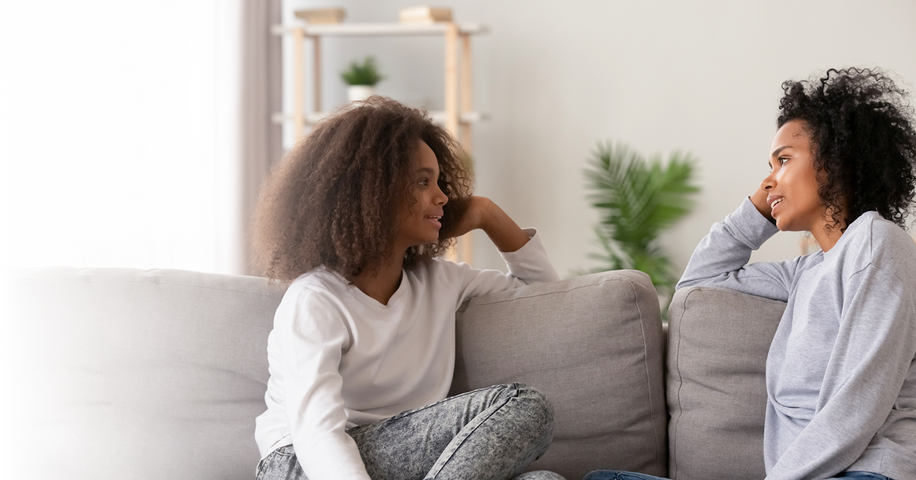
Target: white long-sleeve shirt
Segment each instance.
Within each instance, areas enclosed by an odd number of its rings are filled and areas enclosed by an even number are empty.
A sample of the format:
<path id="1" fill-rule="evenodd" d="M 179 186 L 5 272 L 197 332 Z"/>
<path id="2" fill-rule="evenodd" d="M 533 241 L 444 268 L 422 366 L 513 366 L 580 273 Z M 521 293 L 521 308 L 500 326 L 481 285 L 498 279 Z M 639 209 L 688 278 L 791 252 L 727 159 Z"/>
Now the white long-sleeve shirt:
<path id="1" fill-rule="evenodd" d="M 399 287 L 385 306 L 367 295 L 338 274 L 321 268 L 303 275 L 291 283 L 278 308 L 268 342 L 269 378 L 265 399 L 268 408 L 256 421 L 256 439 L 262 458 L 278 447 L 293 444 L 302 468 L 310 480 L 369 479 L 354 441 L 345 433 L 347 428 L 372 422 L 445 399 L 450 388 L 455 360 L 455 312 L 466 298 L 515 288 L 530 283 L 555 281 L 559 279 L 536 232 L 528 228 L 529 242 L 516 252 L 501 253 L 509 268 L 509 275 L 495 270 L 476 270 L 466 265 L 439 259 L 403 271 Z"/>
<path id="2" fill-rule="evenodd" d="M 843 471 L 868 471 L 900 480 L 916 480 L 916 243 L 900 228 L 871 211 L 854 220 L 832 249 L 782 262 L 763 262 L 747 265 L 751 254 L 778 230 L 760 214 L 747 198 L 736 211 L 714 226 L 695 251 L 677 288 L 694 285 L 717 286 L 788 302 L 770 348 L 766 367 L 767 407 L 764 436 L 764 454 L 768 480 L 821 479 L 831 477 Z"/>

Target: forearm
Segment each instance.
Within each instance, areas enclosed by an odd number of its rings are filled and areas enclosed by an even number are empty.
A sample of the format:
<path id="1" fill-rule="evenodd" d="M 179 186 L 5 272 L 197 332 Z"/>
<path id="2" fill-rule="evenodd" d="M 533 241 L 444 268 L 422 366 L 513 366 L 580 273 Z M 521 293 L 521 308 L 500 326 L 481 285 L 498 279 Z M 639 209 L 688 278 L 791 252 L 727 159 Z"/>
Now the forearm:
<path id="1" fill-rule="evenodd" d="M 788 295 L 788 289 L 795 266 L 794 262 L 771 262 L 748 265 L 751 254 L 776 232 L 775 227 L 758 214 L 751 202 L 744 201 L 737 210 L 711 228 L 710 233 L 701 240 L 690 260 L 684 274 L 678 283 L 677 288 L 689 286 L 717 286 L 756 295 L 785 301 Z"/>
<path id="2" fill-rule="evenodd" d="M 445 215 L 443 219 L 443 227 L 440 231 L 440 238 L 453 237 L 458 237 L 476 229 L 482 229 L 501 252 L 515 252 L 528 242 L 529 236 L 502 209 L 488 198 L 479 196 L 471 196 L 449 200 L 445 207 Z"/>
<path id="3" fill-rule="evenodd" d="M 515 221 L 498 206 L 490 200 L 485 211 L 485 222 L 481 225 L 481 229 L 485 232 L 500 252 L 515 252 L 525 245 L 529 240 L 529 236 L 517 225 Z"/>

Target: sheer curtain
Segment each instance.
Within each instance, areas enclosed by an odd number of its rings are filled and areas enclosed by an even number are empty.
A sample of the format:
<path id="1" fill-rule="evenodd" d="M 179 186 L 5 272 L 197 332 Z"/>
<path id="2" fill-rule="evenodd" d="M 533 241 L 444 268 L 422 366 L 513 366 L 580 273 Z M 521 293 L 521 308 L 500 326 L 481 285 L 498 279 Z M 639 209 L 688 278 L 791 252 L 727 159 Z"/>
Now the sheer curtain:
<path id="1" fill-rule="evenodd" d="M 7 2 L 0 9 L 0 42 L 5 66 L 0 81 L 0 118 L 4 139 L 0 144 L 0 221 L 5 231 L 0 237 L 0 265 L 25 266 L 64 265 L 102 267 L 174 268 L 225 273 L 247 273 L 247 220 L 259 186 L 271 163 L 280 157 L 280 128 L 270 123 L 270 112 L 280 110 L 279 39 L 270 35 L 269 24 L 280 22 L 280 0 L 170 0 L 151 2 L 115 0 Z"/>

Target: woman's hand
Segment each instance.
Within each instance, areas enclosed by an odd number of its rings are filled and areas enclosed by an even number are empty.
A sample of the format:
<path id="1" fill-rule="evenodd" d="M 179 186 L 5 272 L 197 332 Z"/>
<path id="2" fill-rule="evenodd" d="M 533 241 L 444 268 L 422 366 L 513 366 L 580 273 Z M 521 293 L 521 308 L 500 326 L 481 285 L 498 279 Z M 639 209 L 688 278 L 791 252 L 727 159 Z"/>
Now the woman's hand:
<path id="1" fill-rule="evenodd" d="M 767 201 L 768 192 L 759 187 L 750 197 L 751 201 L 760 213 L 771 222 L 775 224 L 775 220 L 771 214 L 772 209 L 770 207 Z"/>
<path id="2" fill-rule="evenodd" d="M 489 200 L 483 197 L 473 196 L 450 199 L 444 207 L 444 215 L 441 221 L 440 238 L 458 237 L 481 226 L 481 211 L 486 209 L 484 204 Z"/>
<path id="3" fill-rule="evenodd" d="M 488 198 L 479 196 L 472 196 L 456 199 L 450 199 L 444 208 L 443 225 L 440 231 L 440 238 L 457 237 L 465 234 L 475 229 L 482 229 L 490 238 L 500 251 L 509 252 L 515 251 L 525 245 L 529 239 L 526 233 L 497 205 Z"/>

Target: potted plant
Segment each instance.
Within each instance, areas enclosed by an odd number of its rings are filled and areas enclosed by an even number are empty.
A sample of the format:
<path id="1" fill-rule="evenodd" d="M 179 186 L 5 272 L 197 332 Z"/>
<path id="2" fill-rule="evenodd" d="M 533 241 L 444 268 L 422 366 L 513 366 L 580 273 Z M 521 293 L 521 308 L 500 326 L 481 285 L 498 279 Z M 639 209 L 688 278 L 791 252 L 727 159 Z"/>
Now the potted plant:
<path id="1" fill-rule="evenodd" d="M 590 168 L 585 171 L 589 200 L 601 213 L 600 223 L 595 230 L 603 251 L 599 254 L 589 254 L 590 258 L 601 260 L 604 264 L 592 271 L 627 269 L 639 270 L 648 274 L 663 303 L 673 292 L 677 277 L 672 270 L 670 260 L 657 240 L 660 232 L 688 213 L 692 206 L 691 196 L 700 190 L 692 184 L 693 170 L 697 160 L 688 153 L 674 152 L 664 165 L 659 154 L 648 160 L 622 144 L 616 145 L 599 144 L 590 161 Z"/>
<path id="2" fill-rule="evenodd" d="M 341 77 L 348 85 L 348 98 L 350 102 L 354 101 L 363 100 L 375 94 L 375 85 L 385 77 L 380 72 L 374 57 L 368 56 L 362 62 L 354 61 L 349 64 L 348 68 L 341 73 Z"/>

